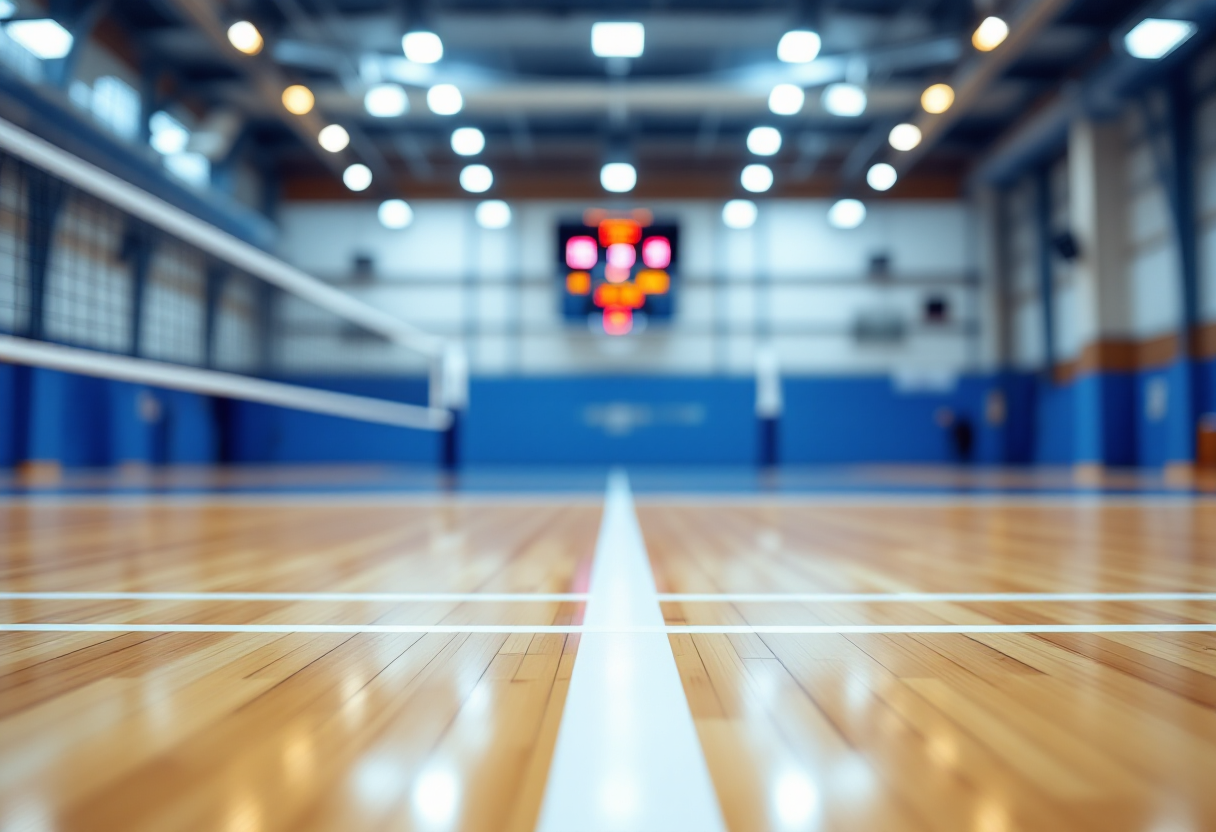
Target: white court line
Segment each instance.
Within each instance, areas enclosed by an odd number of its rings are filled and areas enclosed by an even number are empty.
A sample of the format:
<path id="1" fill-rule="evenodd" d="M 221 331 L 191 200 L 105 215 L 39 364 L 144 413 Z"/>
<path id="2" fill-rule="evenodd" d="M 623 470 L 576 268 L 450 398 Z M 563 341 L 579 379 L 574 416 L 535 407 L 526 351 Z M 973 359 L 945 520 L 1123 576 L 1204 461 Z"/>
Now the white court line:
<path id="1" fill-rule="evenodd" d="M 458 603 L 525 603 L 580 602 L 588 600 L 589 593 L 391 592 L 236 592 L 212 591 L 182 592 L 138 591 L 17 591 L 0 593 L 0 601 L 42 600 L 210 601 Z M 949 602 L 1088 602 L 1216 601 L 1216 592 L 1055 593 L 907 593 L 660 593 L 655 596 L 661 602 L 712 603 L 926 603 Z"/>
<path id="2" fill-rule="evenodd" d="M 639 636 L 662 636 L 661 644 L 667 645 L 665 636 L 675 634 L 792 634 L 815 635 L 842 634 L 912 634 L 1201 633 L 1216 632 L 1216 623 L 1186 624 L 1041 624 L 983 625 L 666 625 L 662 626 L 510 625 L 240 624 L 0 623 L 0 632 L 94 632 L 324 634 L 330 633 L 363 634 L 437 633 L 444 634 L 573 634 L 601 636 L 615 648 L 594 654 L 605 664 L 598 676 L 583 673 L 602 687 L 593 694 L 599 700 L 619 693 L 622 686 L 642 688 L 652 694 L 658 677 L 649 677 L 655 657 L 649 652 L 638 653 L 615 649 L 621 643 L 635 649 Z M 670 731 L 670 725 L 657 729 L 649 723 L 658 717 L 648 712 L 635 715 L 650 730 Z M 589 730 L 584 726 L 571 731 L 596 734 L 606 733 L 606 725 Z M 663 711 L 670 703 L 664 699 L 631 701 L 633 707 L 640 701 L 655 703 Z M 606 674 L 609 665 L 624 678 L 611 682 Z M 589 642 L 601 639 L 591 638 L 581 641 L 580 653 Z M 627 733 L 643 730 L 633 727 L 622 729 Z M 670 757 L 673 752 L 666 750 L 661 756 Z M 611 707 L 600 702 L 610 712 L 618 702 Z M 649 678 L 633 678 L 640 674 Z"/>
<path id="3" fill-rule="evenodd" d="M 725 832 L 725 825 L 667 635 L 642 537 L 624 473 L 614 473 L 610 478 L 591 577 L 590 596 L 542 806 L 537 832 Z"/>
<path id="4" fill-rule="evenodd" d="M 709 603 L 922 603 L 945 602 L 1118 602 L 1141 601 L 1216 601 L 1216 592 L 1148 592 L 1114 593 L 906 593 L 660 593 L 659 601 Z"/>
<path id="5" fill-rule="evenodd" d="M 587 600 L 587 593 L 476 593 L 377 592 L 368 593 L 346 592 L 102 592 L 76 591 L 32 591 L 28 592 L 0 592 L 0 600 L 77 600 L 196 601 L 286 601 L 329 602 L 458 603 L 481 602 L 510 603 L 574 602 Z"/>

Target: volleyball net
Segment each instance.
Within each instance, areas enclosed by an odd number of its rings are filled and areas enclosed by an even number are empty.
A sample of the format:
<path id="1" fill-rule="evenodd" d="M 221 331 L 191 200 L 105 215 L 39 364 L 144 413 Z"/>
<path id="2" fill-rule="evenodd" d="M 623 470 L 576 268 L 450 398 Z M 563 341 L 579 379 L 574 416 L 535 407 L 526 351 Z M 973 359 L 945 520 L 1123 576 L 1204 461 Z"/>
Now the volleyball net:
<path id="1" fill-rule="evenodd" d="M 443 431 L 452 423 L 448 403 L 463 361 L 447 342 L 312 276 L 256 246 L 0 118 L 0 360 L 238 400 L 252 401 L 408 428 Z M 426 374 L 430 381 L 426 404 L 410 404 L 339 393 L 291 381 L 355 365 L 399 374 Z"/>

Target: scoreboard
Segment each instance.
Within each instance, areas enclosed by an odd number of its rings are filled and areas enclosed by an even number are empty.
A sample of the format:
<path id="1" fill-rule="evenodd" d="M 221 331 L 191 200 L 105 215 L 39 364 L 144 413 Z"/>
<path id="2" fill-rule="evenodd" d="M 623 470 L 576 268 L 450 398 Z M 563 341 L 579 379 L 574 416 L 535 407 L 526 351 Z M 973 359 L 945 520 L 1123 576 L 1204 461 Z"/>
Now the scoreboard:
<path id="1" fill-rule="evenodd" d="M 673 310 L 675 280 L 678 267 L 678 226 L 671 224 L 655 224 L 647 211 L 637 211 L 625 216 L 611 216 L 591 209 L 580 221 L 560 223 L 558 237 L 558 271 L 564 315 L 568 320 L 584 323 L 589 321 L 609 335 L 626 335 L 648 322 L 669 320 Z"/>

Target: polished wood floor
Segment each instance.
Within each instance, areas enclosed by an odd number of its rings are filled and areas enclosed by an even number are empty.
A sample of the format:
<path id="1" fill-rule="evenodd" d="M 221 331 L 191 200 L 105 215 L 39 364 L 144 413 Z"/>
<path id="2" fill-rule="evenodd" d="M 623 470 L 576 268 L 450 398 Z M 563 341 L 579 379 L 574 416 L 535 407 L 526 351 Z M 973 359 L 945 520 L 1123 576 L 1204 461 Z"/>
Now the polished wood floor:
<path id="1" fill-rule="evenodd" d="M 1209 830 L 1216 823 L 1216 634 L 842 635 L 680 635 L 671 639 L 722 806 L 732 830 L 801 828 L 997 832 L 1062 830 Z M 961 505 L 750 507 L 649 506 L 638 510 L 661 592 L 1210 592 L 1216 589 L 1216 505 L 1064 505 Z M 1199 623 L 1216 621 L 1216 602 L 1157 601 L 1132 603 L 990 602 L 828 604 L 663 604 L 668 623 L 892 623 L 901 624 L 1074 623 Z"/>
<path id="2" fill-rule="evenodd" d="M 579 639 L 578 634 L 64 633 L 0 633 L 0 829 L 59 830 L 530 830 L 535 828 Z M 732 830 L 856 830 L 1198 832 L 1216 828 L 1216 635 L 1208 633 L 673 635 L 669 636 L 721 807 Z M 587 589 L 600 515 L 595 503 L 503 501 L 239 503 L 223 502 L 0 503 L 0 592 L 258 592 L 579 593 Z M 1184 502 L 785 502 L 715 500 L 703 505 L 651 499 L 637 510 L 660 593 L 1216 592 L 1216 504 Z M 309 624 L 578 624 L 584 607 L 578 601 L 478 602 L 114 600 L 0 599 L 4 622 Z M 1216 623 L 1216 601 L 732 602 L 670 600 L 662 602 L 668 624 Z"/>

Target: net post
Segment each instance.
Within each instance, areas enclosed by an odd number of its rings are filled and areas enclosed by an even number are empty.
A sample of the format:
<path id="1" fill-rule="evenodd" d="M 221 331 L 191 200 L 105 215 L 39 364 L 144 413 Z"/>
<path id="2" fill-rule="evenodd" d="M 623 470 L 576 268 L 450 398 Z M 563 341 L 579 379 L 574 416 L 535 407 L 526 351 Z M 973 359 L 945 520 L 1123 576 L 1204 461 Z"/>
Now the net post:
<path id="1" fill-rule="evenodd" d="M 445 408 L 451 415 L 450 425 L 443 433 L 441 449 L 441 462 L 445 470 L 454 471 L 459 467 L 460 459 L 459 436 L 461 416 L 468 403 L 468 367 L 467 356 L 462 344 L 448 341 L 432 360 L 430 374 L 430 406 L 434 408 Z"/>
<path id="2" fill-rule="evenodd" d="M 755 361 L 755 387 L 756 391 L 755 410 L 758 428 L 758 463 L 761 468 L 773 468 L 779 464 L 779 437 L 780 421 L 783 409 L 783 399 L 779 360 L 776 351 L 771 344 L 764 344 L 757 349 Z"/>

